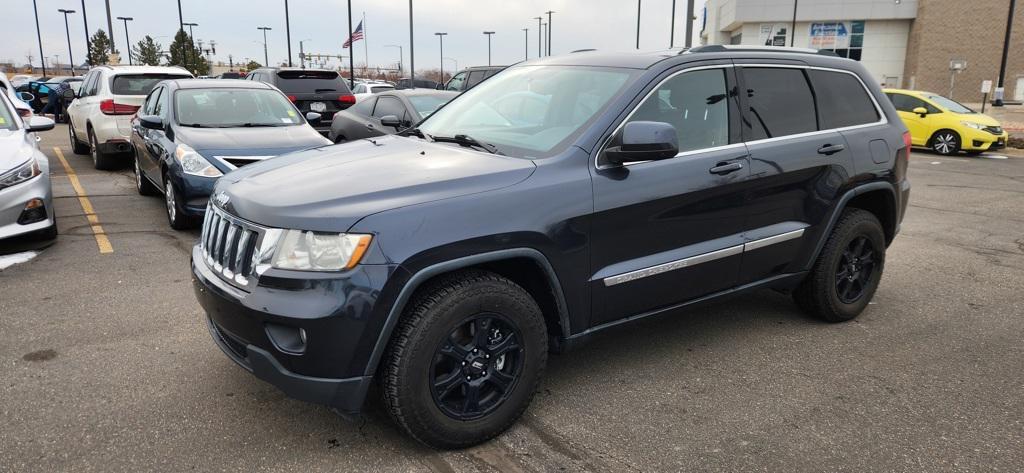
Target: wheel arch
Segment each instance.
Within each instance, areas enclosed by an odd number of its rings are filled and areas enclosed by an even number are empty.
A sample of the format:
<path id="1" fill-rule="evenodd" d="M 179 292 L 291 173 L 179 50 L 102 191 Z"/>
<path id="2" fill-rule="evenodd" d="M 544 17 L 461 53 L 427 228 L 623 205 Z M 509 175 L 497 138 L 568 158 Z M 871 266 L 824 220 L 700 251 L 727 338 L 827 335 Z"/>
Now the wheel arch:
<path id="1" fill-rule="evenodd" d="M 847 191 L 841 196 L 830 217 L 826 228 L 816 245 L 814 253 L 804 269 L 808 270 L 813 266 L 844 210 L 848 208 L 856 208 L 868 211 L 876 216 L 882 225 L 887 245 L 892 242 L 897 232 L 900 218 L 896 191 L 891 183 L 887 182 L 876 181 L 861 185 Z"/>
<path id="2" fill-rule="evenodd" d="M 567 305 L 556 273 L 547 258 L 538 250 L 525 247 L 499 250 L 466 256 L 434 264 L 415 272 L 404 285 L 391 308 L 375 344 L 365 371 L 365 376 L 374 376 L 380 361 L 408 304 L 419 288 L 429 281 L 446 274 L 467 269 L 480 269 L 493 272 L 508 278 L 521 286 L 533 297 L 540 307 L 549 331 L 549 339 L 553 338 L 551 329 L 559 340 L 569 337 L 570 329 Z"/>

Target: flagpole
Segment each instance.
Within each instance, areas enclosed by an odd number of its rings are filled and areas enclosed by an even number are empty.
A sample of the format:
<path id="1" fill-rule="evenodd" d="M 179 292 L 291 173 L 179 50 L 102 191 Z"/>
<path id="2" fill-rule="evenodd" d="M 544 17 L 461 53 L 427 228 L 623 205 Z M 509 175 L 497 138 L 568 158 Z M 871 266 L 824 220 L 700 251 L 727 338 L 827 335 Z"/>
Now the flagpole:
<path id="1" fill-rule="evenodd" d="M 348 21 L 349 43 L 350 54 L 349 55 L 350 88 L 354 90 L 354 54 L 352 53 L 354 50 L 354 45 L 352 40 L 352 26 L 351 22 L 352 18 L 351 0 L 348 0 L 347 4 L 348 8 Z"/>
<path id="2" fill-rule="evenodd" d="M 369 70 L 370 66 L 368 56 L 368 48 L 367 31 L 365 19 L 365 12 L 363 12 L 362 27 L 364 46 L 364 54 L 366 62 L 366 69 Z"/>

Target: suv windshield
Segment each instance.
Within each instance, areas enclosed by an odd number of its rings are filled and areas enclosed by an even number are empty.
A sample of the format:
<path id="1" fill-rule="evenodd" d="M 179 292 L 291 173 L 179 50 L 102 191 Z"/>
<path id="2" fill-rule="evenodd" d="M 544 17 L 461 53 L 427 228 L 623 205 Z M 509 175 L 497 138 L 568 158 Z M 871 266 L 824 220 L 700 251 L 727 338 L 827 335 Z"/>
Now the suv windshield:
<path id="1" fill-rule="evenodd" d="M 217 88 L 213 89 L 182 89 L 175 92 L 175 104 L 177 121 L 183 126 L 228 128 L 233 127 L 274 126 L 291 126 L 303 123 L 302 119 L 292 104 L 279 92 L 266 89 L 238 89 Z"/>
<path id="2" fill-rule="evenodd" d="M 286 93 L 321 93 L 336 92 L 340 94 L 349 94 L 350 90 L 344 81 L 336 71 L 292 70 L 277 71 L 278 80 L 276 85 L 282 91 Z"/>
<path id="3" fill-rule="evenodd" d="M 123 74 L 114 76 L 111 83 L 111 93 L 114 95 L 132 95 L 143 96 L 148 95 L 155 85 L 161 81 L 171 79 L 187 79 L 192 78 L 187 75 L 177 74 Z"/>
<path id="4" fill-rule="evenodd" d="M 951 99 L 937 95 L 926 95 L 925 97 L 953 113 L 966 114 L 976 113 L 975 111 Z"/>
<path id="5" fill-rule="evenodd" d="M 496 145 L 501 153 L 512 156 L 538 158 L 554 154 L 572 138 L 579 134 L 591 120 L 595 118 L 638 72 L 634 70 L 602 67 L 556 66 L 519 66 L 511 69 L 469 90 L 433 114 L 418 127 L 421 131 L 430 135 L 445 136 L 467 135 L 480 142 Z"/>

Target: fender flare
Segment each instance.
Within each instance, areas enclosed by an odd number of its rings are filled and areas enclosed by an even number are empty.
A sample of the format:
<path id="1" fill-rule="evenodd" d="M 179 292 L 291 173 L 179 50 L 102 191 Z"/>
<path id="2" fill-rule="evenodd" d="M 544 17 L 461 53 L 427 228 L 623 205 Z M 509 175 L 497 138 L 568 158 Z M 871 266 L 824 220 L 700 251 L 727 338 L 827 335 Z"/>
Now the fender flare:
<path id="1" fill-rule="evenodd" d="M 499 250 L 466 256 L 434 264 L 418 271 L 404 285 L 389 312 L 367 364 L 364 374 L 369 377 L 374 375 L 385 350 L 408 302 L 422 283 L 437 275 L 485 263 L 516 258 L 528 258 L 539 264 L 546 276 L 555 296 L 562 339 L 568 337 L 570 329 L 567 306 L 560 283 L 553 268 L 545 255 L 536 249 L 524 247 Z"/>
<path id="2" fill-rule="evenodd" d="M 833 231 L 839 217 L 845 209 L 848 202 L 857 196 L 869 192 L 886 189 L 891 195 L 894 208 L 895 225 L 898 227 L 900 216 L 898 215 L 899 209 L 897 194 L 891 183 L 883 181 L 875 181 L 869 183 L 863 184 L 846 191 L 840 198 L 833 211 L 830 217 L 826 229 L 817 243 L 812 257 L 803 269 L 810 270 L 817 260 L 826 242 Z"/>

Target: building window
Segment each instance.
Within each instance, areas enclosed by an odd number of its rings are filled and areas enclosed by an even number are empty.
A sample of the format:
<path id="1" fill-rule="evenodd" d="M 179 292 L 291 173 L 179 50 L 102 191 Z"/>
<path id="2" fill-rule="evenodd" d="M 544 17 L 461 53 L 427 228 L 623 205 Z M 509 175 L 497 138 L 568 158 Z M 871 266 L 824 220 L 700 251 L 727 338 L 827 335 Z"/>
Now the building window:
<path id="1" fill-rule="evenodd" d="M 770 24 L 760 24 L 760 40 L 759 44 L 766 46 L 781 46 L 783 47 L 787 45 L 787 24 L 768 23 Z"/>
<path id="2" fill-rule="evenodd" d="M 842 57 L 860 61 L 862 57 L 864 39 L 865 21 L 847 21 L 812 23 L 810 30 L 810 44 L 812 48 L 832 51 Z"/>
<path id="3" fill-rule="evenodd" d="M 738 33 L 736 34 L 731 36 L 730 40 L 730 44 L 733 45 L 741 45 L 742 43 L 742 33 Z"/>

